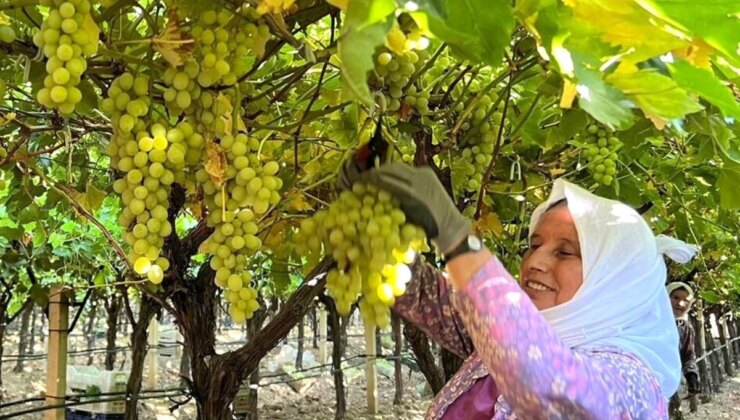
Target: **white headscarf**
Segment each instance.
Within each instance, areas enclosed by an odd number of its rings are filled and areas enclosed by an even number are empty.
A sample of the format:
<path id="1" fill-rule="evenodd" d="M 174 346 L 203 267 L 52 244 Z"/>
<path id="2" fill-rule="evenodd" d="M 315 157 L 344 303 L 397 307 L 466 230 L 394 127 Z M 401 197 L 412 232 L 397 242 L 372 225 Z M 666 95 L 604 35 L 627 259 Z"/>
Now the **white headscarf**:
<path id="1" fill-rule="evenodd" d="M 531 222 L 530 236 L 547 209 L 560 200 L 567 199 L 567 206 L 574 220 L 580 241 L 583 270 L 583 283 L 571 300 L 541 312 L 564 342 L 572 348 L 601 347 L 606 346 L 615 347 L 636 356 L 652 370 L 658 379 L 664 396 L 668 399 L 677 389 L 680 381 L 681 365 L 678 350 L 678 335 L 668 295 L 664 286 L 667 273 L 662 254 L 680 260 L 692 257 L 698 248 L 665 236 L 657 240 L 646 222 L 634 209 L 620 202 L 599 197 L 559 178 L 554 184 L 551 196 L 534 211 Z"/>
<path id="2" fill-rule="evenodd" d="M 692 288 L 688 284 L 681 282 L 672 282 L 667 285 L 666 288 L 669 298 L 673 291 L 681 289 L 685 290 L 688 294 L 688 300 L 693 303 L 694 297 L 694 292 Z M 688 320 L 688 310 L 690 306 L 688 304 L 683 313 L 675 319 L 685 320 L 683 321 Z"/>

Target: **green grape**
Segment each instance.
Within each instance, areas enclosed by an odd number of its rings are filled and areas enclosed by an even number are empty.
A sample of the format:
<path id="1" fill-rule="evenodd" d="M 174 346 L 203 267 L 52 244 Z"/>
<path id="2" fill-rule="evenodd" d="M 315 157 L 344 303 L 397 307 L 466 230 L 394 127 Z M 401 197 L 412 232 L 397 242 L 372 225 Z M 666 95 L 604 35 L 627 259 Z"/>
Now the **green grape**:
<path id="1" fill-rule="evenodd" d="M 413 261 L 414 252 L 426 249 L 422 229 L 407 223 L 397 201 L 388 194 L 371 185 L 356 183 L 351 190 L 342 192 L 328 208 L 317 213 L 311 218 L 302 221 L 296 240 L 311 262 L 318 260 L 322 254 L 332 256 L 338 265 L 327 274 L 327 288 L 341 314 L 346 314 L 354 301 L 361 297 L 360 308 L 367 323 L 382 327 L 387 325 L 386 319 L 395 298 L 405 292 L 405 283 L 410 279 L 396 274 L 405 272 L 400 266 L 408 270 L 407 263 Z"/>
<path id="2" fill-rule="evenodd" d="M 622 143 L 617 136 L 611 135 L 607 129 L 603 128 L 597 124 L 593 123 L 587 126 L 586 131 L 588 144 L 584 152 L 584 156 L 588 161 L 588 166 L 592 176 L 595 181 L 605 185 L 609 185 L 614 181 L 616 173 L 616 163 L 617 157 L 616 152 L 622 147 Z"/>
<path id="3" fill-rule="evenodd" d="M 44 89 L 40 89 L 37 95 L 37 100 L 44 106 L 57 109 L 64 114 L 74 113 L 75 105 L 82 100 L 82 92 L 76 87 L 80 82 L 80 78 L 86 67 L 86 63 L 83 57 L 97 53 L 98 39 L 92 39 L 81 25 L 86 19 L 91 19 L 90 14 L 91 7 L 88 0 L 75 0 L 66 2 L 56 1 L 49 5 L 50 9 L 39 30 L 33 38 L 34 44 L 39 47 L 47 59 L 46 70 L 50 77 L 44 79 Z M 2 26 L 0 26 L 0 38 L 2 38 Z M 109 104 L 104 106 L 109 109 Z"/>
<path id="4" fill-rule="evenodd" d="M 15 41 L 16 37 L 15 30 L 14 32 L 13 28 L 8 25 L 6 25 L 0 24 L 0 42 L 7 43 L 11 43 Z"/>

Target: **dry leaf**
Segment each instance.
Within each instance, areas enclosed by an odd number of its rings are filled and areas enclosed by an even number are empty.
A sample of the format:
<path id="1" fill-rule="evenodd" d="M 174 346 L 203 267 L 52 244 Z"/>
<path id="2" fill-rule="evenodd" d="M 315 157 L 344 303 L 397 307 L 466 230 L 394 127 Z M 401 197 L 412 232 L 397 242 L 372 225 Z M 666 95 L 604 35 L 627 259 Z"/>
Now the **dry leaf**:
<path id="1" fill-rule="evenodd" d="M 167 62 L 176 67 L 184 64 L 185 59 L 189 57 L 191 52 L 194 47 L 194 40 L 179 28 L 179 18 L 175 10 L 170 10 L 168 17 L 169 19 L 164 32 L 160 36 L 156 36 L 151 39 L 154 46 Z"/>
<path id="2" fill-rule="evenodd" d="M 285 195 L 285 201 L 287 208 L 297 211 L 307 211 L 312 209 L 312 205 L 306 200 L 306 196 L 301 192 L 297 190 L 293 190 Z"/>
<path id="3" fill-rule="evenodd" d="M 206 141 L 206 149 L 207 159 L 204 167 L 206 171 L 210 176 L 215 185 L 220 188 L 225 184 L 225 177 L 227 165 L 227 160 L 224 152 L 220 145 L 216 143 L 210 137 Z"/>

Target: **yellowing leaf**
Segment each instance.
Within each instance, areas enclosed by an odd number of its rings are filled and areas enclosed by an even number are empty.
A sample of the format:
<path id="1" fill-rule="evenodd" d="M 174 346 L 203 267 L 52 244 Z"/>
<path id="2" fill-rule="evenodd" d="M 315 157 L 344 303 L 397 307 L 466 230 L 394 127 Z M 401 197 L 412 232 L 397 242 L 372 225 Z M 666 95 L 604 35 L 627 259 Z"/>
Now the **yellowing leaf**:
<path id="1" fill-rule="evenodd" d="M 92 183 L 88 183 L 86 187 L 86 193 L 76 192 L 76 199 L 84 209 L 91 213 L 100 208 L 105 197 L 106 193 L 102 191 L 95 187 Z"/>
<path id="2" fill-rule="evenodd" d="M 223 186 L 225 182 L 225 177 L 227 165 L 226 155 L 220 145 L 214 142 L 212 138 L 208 138 L 206 141 L 206 151 L 207 159 L 204 166 L 206 171 L 210 176 L 212 181 L 219 187 Z"/>
<path id="3" fill-rule="evenodd" d="M 349 3 L 349 0 L 326 0 L 326 2 L 333 6 L 334 6 L 344 11 L 346 11 Z"/>
<path id="4" fill-rule="evenodd" d="M 153 37 L 151 40 L 154 46 L 167 62 L 176 67 L 184 64 L 185 58 L 189 57 L 190 53 L 194 46 L 194 40 L 188 37 L 180 28 L 178 14 L 174 11 L 169 12 L 169 19 L 165 30 L 161 35 Z"/>
<path id="5" fill-rule="evenodd" d="M 477 220 L 476 225 L 477 230 L 481 232 L 489 232 L 493 233 L 497 237 L 501 236 L 503 232 L 503 226 L 499 218 L 496 213 L 490 212 L 483 215 Z"/>
<path id="6" fill-rule="evenodd" d="M 612 45 L 619 46 L 625 51 L 634 48 L 633 53 L 629 55 L 629 61 L 637 62 L 660 55 L 672 50 L 686 45 L 687 41 L 679 37 L 674 33 L 663 29 L 666 25 L 657 25 L 653 16 L 647 11 L 632 1 L 594 0 L 568 0 L 563 3 L 571 8 L 574 19 L 587 28 L 604 41 Z"/>
<path id="7" fill-rule="evenodd" d="M 550 171 L 551 176 L 556 177 L 566 172 L 566 170 L 562 168 L 551 168 Z"/>
<path id="8" fill-rule="evenodd" d="M 86 32 L 90 41 L 94 43 L 96 53 L 98 48 L 99 42 L 99 38 L 100 30 L 99 28 L 93 19 L 91 14 L 87 13 L 81 25 L 81 29 Z"/>
<path id="9" fill-rule="evenodd" d="M 307 211 L 312 209 L 312 205 L 307 201 L 305 195 L 301 192 L 297 190 L 293 190 L 285 195 L 285 201 L 287 208 L 292 210 L 299 211 Z"/>
<path id="10" fill-rule="evenodd" d="M 386 36 L 386 46 L 391 50 L 397 54 L 403 54 L 406 49 L 406 43 L 407 39 L 405 34 L 396 23 L 395 23 Z"/>
<path id="11" fill-rule="evenodd" d="M 268 234 L 263 243 L 264 246 L 274 249 L 285 243 L 285 233 L 287 230 L 287 223 L 284 221 L 282 221 L 277 223 L 271 227 Z"/>
<path id="12" fill-rule="evenodd" d="M 12 112 L 11 112 L 1 115 L 0 116 L 0 126 L 2 126 L 15 119 L 16 117 L 16 113 Z"/>
<path id="13" fill-rule="evenodd" d="M 221 92 L 220 91 L 216 98 L 216 102 L 221 105 L 222 109 L 224 109 L 224 113 L 219 116 L 224 123 L 224 129 L 225 133 L 230 134 L 232 133 L 233 125 L 233 106 L 231 102 L 228 97 Z"/>
<path id="14" fill-rule="evenodd" d="M 4 12 L 0 11 L 0 25 L 10 25 L 10 21 L 9 18 Z"/>
<path id="15" fill-rule="evenodd" d="M 691 44 L 683 48 L 674 49 L 672 52 L 675 57 L 682 58 L 697 67 L 703 68 L 712 72 L 712 68 L 710 60 L 712 54 L 714 53 L 715 49 L 703 41 L 698 39 L 694 39 Z"/>
<path id="16" fill-rule="evenodd" d="M 570 81 L 566 79 L 564 80 L 563 91 L 560 102 L 560 108 L 570 109 L 577 93 L 576 85 Z"/>

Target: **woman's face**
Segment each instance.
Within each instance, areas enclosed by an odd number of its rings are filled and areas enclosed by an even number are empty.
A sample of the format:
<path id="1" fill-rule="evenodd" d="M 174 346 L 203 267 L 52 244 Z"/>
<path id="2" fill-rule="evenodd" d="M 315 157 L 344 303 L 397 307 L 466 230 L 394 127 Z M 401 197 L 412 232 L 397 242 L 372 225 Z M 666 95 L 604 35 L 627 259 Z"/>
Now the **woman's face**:
<path id="1" fill-rule="evenodd" d="M 689 292 L 682 288 L 674 290 L 671 294 L 671 301 L 673 312 L 675 317 L 680 317 L 684 314 L 690 309 L 692 302 Z"/>
<path id="2" fill-rule="evenodd" d="M 545 212 L 538 224 L 530 240 L 530 246 L 523 258 L 521 266 L 521 286 L 539 310 L 547 309 L 568 301 L 573 297 L 583 282 L 582 264 L 579 240 L 575 224 L 566 204 L 562 203 L 557 205 Z"/>

